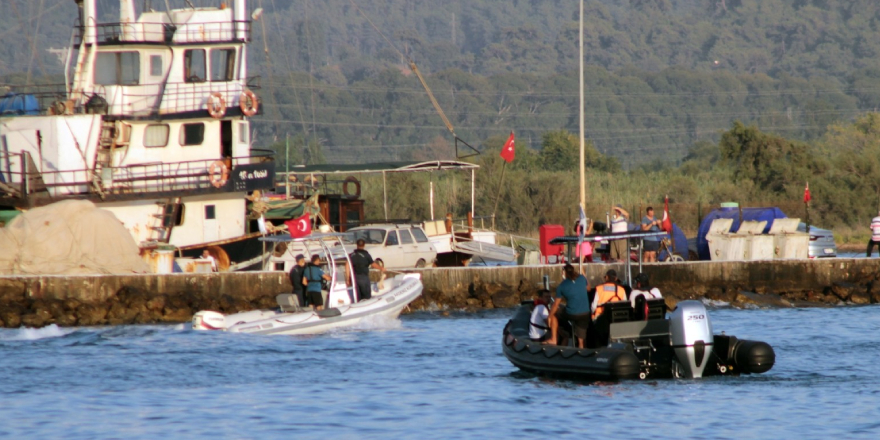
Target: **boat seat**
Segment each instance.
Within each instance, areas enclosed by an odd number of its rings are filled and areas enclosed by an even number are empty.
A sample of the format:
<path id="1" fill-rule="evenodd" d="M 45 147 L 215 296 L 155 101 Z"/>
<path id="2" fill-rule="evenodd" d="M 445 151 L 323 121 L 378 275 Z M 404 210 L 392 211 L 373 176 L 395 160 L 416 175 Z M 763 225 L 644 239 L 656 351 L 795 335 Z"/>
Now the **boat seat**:
<path id="1" fill-rule="evenodd" d="M 615 301 L 603 304 L 603 315 L 607 315 L 609 323 L 625 322 L 633 320 L 633 310 L 630 301 Z"/>
<path id="2" fill-rule="evenodd" d="M 280 308 L 282 312 L 286 313 L 303 311 L 303 307 L 299 295 L 291 293 L 283 293 L 276 296 L 276 301 Z"/>
<path id="3" fill-rule="evenodd" d="M 631 340 L 644 339 L 661 336 L 668 337 L 669 333 L 669 321 L 662 318 L 661 320 L 635 321 L 615 323 L 610 325 L 609 337 L 611 341 Z"/>
<path id="4" fill-rule="evenodd" d="M 633 315 L 633 319 L 639 321 L 665 319 L 667 310 L 667 307 L 664 299 L 660 298 L 652 299 L 649 300 L 640 295 L 636 299 L 635 307 Z"/>

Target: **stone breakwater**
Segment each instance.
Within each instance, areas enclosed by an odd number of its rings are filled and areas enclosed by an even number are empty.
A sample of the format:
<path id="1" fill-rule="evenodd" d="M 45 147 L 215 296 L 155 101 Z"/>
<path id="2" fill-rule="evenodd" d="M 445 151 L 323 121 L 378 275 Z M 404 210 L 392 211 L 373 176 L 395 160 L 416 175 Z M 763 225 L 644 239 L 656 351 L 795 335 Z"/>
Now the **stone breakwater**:
<path id="1" fill-rule="evenodd" d="M 281 272 L 246 272 L 241 273 L 62 276 L 21 276 L 0 278 L 0 325 L 11 328 L 22 327 L 107 325 L 187 322 L 198 310 L 214 310 L 226 313 L 275 307 L 275 295 L 291 290 L 286 274 Z M 856 305 L 880 303 L 880 259 L 827 259 L 738 262 L 704 262 L 645 264 L 644 271 L 650 275 L 652 283 L 661 289 L 670 307 L 684 299 L 707 299 L 725 302 L 737 307 L 808 307 L 850 304 Z M 549 275 L 553 289 L 561 279 L 561 266 L 508 266 L 497 267 L 439 268 L 420 270 L 424 285 L 423 295 L 411 304 L 410 310 L 474 310 L 515 307 L 523 300 L 532 298 L 541 284 L 543 275 Z M 612 268 L 623 274 L 623 265 L 588 264 L 583 269 L 592 287 L 600 282 L 606 270 Z"/>

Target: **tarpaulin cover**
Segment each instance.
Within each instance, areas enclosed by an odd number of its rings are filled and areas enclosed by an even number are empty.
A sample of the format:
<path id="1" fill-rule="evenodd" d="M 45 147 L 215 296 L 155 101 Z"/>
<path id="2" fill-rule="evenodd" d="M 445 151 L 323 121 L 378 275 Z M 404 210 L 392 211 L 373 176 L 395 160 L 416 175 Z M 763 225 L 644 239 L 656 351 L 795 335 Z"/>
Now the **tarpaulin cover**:
<path id="1" fill-rule="evenodd" d="M 97 208 L 92 202 L 69 200 L 30 210 L 16 217 L 0 230 L 0 274 L 34 274 L 47 275 L 70 274 L 124 274 L 149 272 L 149 267 L 139 255 L 139 249 L 131 235 L 112 212 Z"/>
<path id="2" fill-rule="evenodd" d="M 40 113 L 39 103 L 33 95 L 26 95 L 11 93 L 9 93 L 0 98 L 0 116 L 27 115 L 36 115 Z"/>
<path id="3" fill-rule="evenodd" d="M 706 236 L 713 221 L 720 218 L 727 218 L 733 220 L 730 232 L 735 232 L 739 230 L 740 224 L 740 208 L 717 208 L 704 217 L 699 227 L 697 239 L 697 246 L 698 254 L 701 260 L 710 260 L 710 255 L 708 243 Z M 742 221 L 767 221 L 766 226 L 762 233 L 768 233 L 773 224 L 773 220 L 777 218 L 788 218 L 778 207 L 768 207 L 764 208 L 742 208 Z"/>

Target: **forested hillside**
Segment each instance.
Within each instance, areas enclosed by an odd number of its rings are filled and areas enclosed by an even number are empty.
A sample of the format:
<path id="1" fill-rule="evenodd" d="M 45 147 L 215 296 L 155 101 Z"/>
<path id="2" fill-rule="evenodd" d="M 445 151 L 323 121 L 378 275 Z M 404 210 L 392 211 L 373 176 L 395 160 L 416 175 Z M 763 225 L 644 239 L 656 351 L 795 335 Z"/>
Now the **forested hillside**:
<path id="1" fill-rule="evenodd" d="M 668 192 L 679 203 L 713 203 L 733 199 L 762 203 L 797 202 L 808 178 L 817 200 L 814 216 L 821 221 L 858 225 L 870 218 L 880 200 L 880 177 L 877 111 L 880 105 L 880 1 L 863 0 L 585 0 L 586 130 L 590 146 L 591 215 L 601 218 L 608 203 L 655 204 Z M 501 226 L 526 232 L 542 221 L 561 221 L 571 215 L 571 203 L 555 204 L 576 194 L 575 160 L 570 156 L 578 129 L 577 2 L 552 0 L 249 0 L 249 7 L 264 10 L 253 26 L 249 71 L 262 77 L 263 114 L 254 119 L 256 145 L 276 147 L 282 167 L 285 135 L 292 139 L 291 163 L 342 163 L 454 157 L 453 140 L 406 61 L 415 60 L 459 136 L 484 151 L 477 206 L 491 205 L 498 194 L 498 148 L 511 130 L 516 133 L 518 151 L 499 215 Z M 61 80 L 60 49 L 68 44 L 77 9 L 72 0 L 4 0 L 0 20 L 0 84 Z M 413 192 L 396 199 L 395 215 L 423 217 L 428 205 Z M 97 0 L 105 21 L 114 21 L 117 0 Z M 458 210 L 460 186 L 446 197 L 450 210 Z M 407 188 L 419 186 L 418 177 L 395 177 Z M 191 0 L 195 6 L 217 5 L 219 0 Z M 185 6 L 184 0 L 171 0 L 173 7 Z M 164 8 L 164 1 L 152 0 L 155 8 Z"/>

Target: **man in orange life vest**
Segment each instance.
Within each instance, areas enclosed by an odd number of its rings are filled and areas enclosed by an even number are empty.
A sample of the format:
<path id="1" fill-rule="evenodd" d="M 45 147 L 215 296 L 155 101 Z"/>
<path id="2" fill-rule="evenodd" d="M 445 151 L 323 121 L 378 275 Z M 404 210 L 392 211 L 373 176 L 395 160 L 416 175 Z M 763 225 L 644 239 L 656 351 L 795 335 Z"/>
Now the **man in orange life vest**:
<path id="1" fill-rule="evenodd" d="M 596 293 L 593 300 L 592 307 L 593 312 L 592 319 L 595 320 L 601 315 L 604 310 L 603 304 L 610 302 L 626 300 L 626 294 L 625 290 L 621 285 L 617 284 L 617 275 L 615 269 L 611 269 L 606 272 L 604 278 L 605 282 L 596 287 Z"/>

